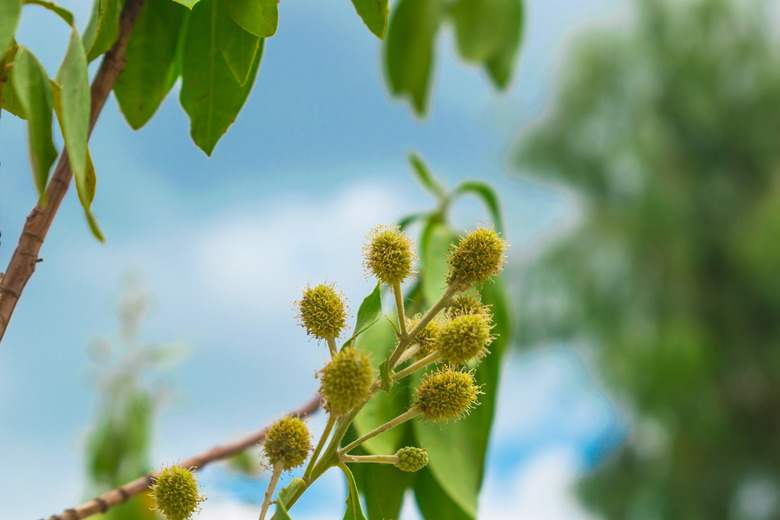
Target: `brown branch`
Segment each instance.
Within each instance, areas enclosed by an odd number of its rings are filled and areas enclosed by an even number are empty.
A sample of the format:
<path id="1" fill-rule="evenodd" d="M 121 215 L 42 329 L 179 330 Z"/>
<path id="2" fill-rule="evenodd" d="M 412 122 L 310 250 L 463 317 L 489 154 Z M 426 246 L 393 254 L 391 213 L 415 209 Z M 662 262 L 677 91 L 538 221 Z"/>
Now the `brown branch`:
<path id="1" fill-rule="evenodd" d="M 104 513 L 112 507 L 123 503 L 135 496 L 149 489 L 155 473 L 151 472 L 120 487 L 110 491 L 78 507 L 69 509 L 58 515 L 51 516 L 48 520 L 80 520 L 99 513 Z M 216 447 L 179 463 L 180 466 L 196 470 L 200 470 L 209 463 L 231 457 L 257 444 L 263 440 L 269 428 L 268 426 L 248 436 L 233 443 Z M 313 414 L 320 407 L 321 397 L 318 393 L 311 400 L 301 407 L 287 415 L 303 417 Z"/>
<path id="2" fill-rule="evenodd" d="M 72 175 L 67 152 L 63 150 L 46 192 L 47 205 L 43 207 L 38 203 L 28 215 L 16 249 L 0 284 L 0 342 L 2 340 L 16 305 L 28 281 L 34 272 L 39 252 L 50 226 L 69 187 Z M 122 10 L 118 37 L 112 48 L 106 53 L 91 86 L 91 100 L 89 134 L 91 134 L 105 102 L 117 79 L 124 68 L 127 44 L 145 0 L 127 0 Z"/>

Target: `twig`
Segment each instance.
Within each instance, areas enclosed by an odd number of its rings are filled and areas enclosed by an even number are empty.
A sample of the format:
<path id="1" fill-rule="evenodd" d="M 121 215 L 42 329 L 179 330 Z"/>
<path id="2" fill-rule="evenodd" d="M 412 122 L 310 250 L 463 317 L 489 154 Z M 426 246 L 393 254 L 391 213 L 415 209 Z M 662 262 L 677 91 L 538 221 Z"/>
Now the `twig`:
<path id="1" fill-rule="evenodd" d="M 51 516 L 48 520 L 80 520 L 99 513 L 104 513 L 114 506 L 124 503 L 132 497 L 146 491 L 151 484 L 154 473 L 150 472 L 143 476 L 120 487 L 110 491 L 78 507 L 69 509 L 58 515 Z M 266 426 L 260 430 L 244 438 L 230 444 L 215 447 L 179 463 L 183 467 L 199 470 L 212 462 L 228 458 L 253 446 L 263 440 L 270 426 Z M 311 400 L 301 407 L 287 415 L 305 417 L 315 412 L 320 407 L 321 397 L 318 393 Z"/>
<path id="2" fill-rule="evenodd" d="M 273 494 L 284 469 L 283 462 L 279 461 L 273 466 L 272 475 L 267 489 L 264 496 L 264 500 L 262 504 L 259 520 L 265 520 L 266 513 L 272 502 Z"/>
<path id="3" fill-rule="evenodd" d="M 0 342 L 4 336 L 16 305 L 27 283 L 34 272 L 40 249 L 61 203 L 70 185 L 72 174 L 67 152 L 63 150 L 46 192 L 47 205 L 43 207 L 38 203 L 28 215 L 17 245 L 0 285 Z M 105 55 L 91 86 L 91 99 L 89 133 L 91 133 L 107 98 L 125 65 L 125 54 L 128 41 L 144 3 L 144 0 L 126 0 L 121 14 L 118 38 L 112 47 Z"/>

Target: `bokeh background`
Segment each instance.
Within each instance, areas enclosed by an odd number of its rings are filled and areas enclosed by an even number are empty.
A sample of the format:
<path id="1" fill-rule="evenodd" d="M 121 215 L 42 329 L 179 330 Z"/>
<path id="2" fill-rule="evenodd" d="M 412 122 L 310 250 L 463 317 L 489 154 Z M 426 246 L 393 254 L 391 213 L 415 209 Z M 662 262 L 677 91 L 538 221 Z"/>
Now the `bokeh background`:
<path id="1" fill-rule="evenodd" d="M 327 354 L 297 326 L 291 304 L 308 281 L 335 280 L 355 307 L 372 288 L 361 272 L 361 242 L 372 226 L 432 207 L 433 201 L 416 185 L 405 159 L 416 150 L 444 182 L 483 178 L 499 189 L 511 252 L 506 274 L 519 325 L 504 371 L 480 508 L 481 519 L 772 519 L 780 514 L 779 354 L 780 266 L 780 57 L 773 33 L 779 2 L 707 0 L 527 0 L 524 36 L 515 79 L 506 93 L 497 94 L 481 71 L 459 62 L 448 30 L 439 42 L 430 116 L 419 122 L 404 104 L 390 99 L 382 82 L 378 44 L 359 22 L 349 2 L 282 1 L 279 32 L 269 41 L 254 90 L 239 118 L 209 160 L 192 145 L 175 90 L 149 124 L 139 132 L 130 131 L 110 98 L 90 143 L 99 178 L 94 208 L 108 242 L 99 245 L 88 232 L 73 190 L 68 194 L 0 350 L 0 505 L 4 519 L 40 518 L 79 503 L 95 489 L 139 470 L 129 465 L 111 478 L 99 465 L 100 442 L 112 447 L 111 428 L 143 430 L 142 418 L 152 417 L 154 437 L 126 441 L 141 465 L 181 459 L 256 428 L 304 402 L 318 387 L 313 375 Z M 0 264 L 6 265 L 35 196 L 27 169 L 23 123 L 5 113 L 0 124 Z M 200 519 L 255 519 L 265 482 L 217 465 L 202 474 L 208 497 Z M 64 51 L 50 44 L 68 38 L 62 23 L 35 6 L 25 8 L 19 37 L 53 72 Z M 297 519 L 333 518 L 340 514 L 345 491 L 339 478 L 323 479 L 297 508 Z M 454 209 L 455 223 L 465 228 L 491 219 L 477 201 L 463 200 Z M 84 26 L 91 2 L 62 0 Z M 419 517 L 410 498 L 402 517 Z M 325 424 L 320 415 L 311 422 L 316 432 Z"/>

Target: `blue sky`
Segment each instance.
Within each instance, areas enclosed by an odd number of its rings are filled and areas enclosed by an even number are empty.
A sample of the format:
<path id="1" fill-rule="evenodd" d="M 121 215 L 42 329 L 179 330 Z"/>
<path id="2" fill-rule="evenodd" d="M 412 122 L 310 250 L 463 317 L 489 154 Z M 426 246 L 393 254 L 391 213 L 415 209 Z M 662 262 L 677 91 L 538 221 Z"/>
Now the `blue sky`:
<path id="1" fill-rule="evenodd" d="M 317 387 L 312 375 L 325 361 L 325 351 L 296 326 L 292 304 L 307 281 L 337 281 L 355 307 L 371 287 L 362 274 L 360 251 L 363 238 L 371 227 L 429 207 L 432 201 L 414 183 L 404 157 L 416 149 L 447 184 L 470 177 L 490 180 L 501 192 L 514 270 L 538 253 L 541 246 L 576 220 L 576 203 L 561 191 L 522 178 L 511 166 L 511 145 L 545 110 L 567 50 L 575 36 L 596 26 L 618 26 L 626 19 L 625 4 L 616 0 L 528 0 L 525 38 L 514 83 L 508 92 L 497 96 L 480 70 L 463 65 L 454 57 L 449 30 L 440 39 L 430 118 L 418 122 L 403 103 L 390 100 L 382 81 L 378 45 L 346 1 L 299 0 L 280 3 L 280 30 L 268 43 L 255 87 L 243 111 L 209 160 L 189 140 L 187 120 L 177 102 L 178 85 L 147 127 L 136 133 L 125 124 L 112 98 L 106 105 L 90 144 L 99 177 L 94 210 L 109 241 L 103 246 L 89 236 L 73 189 L 69 192 L 47 238 L 36 273 L 28 285 L 0 349 L 0 464 L 0 502 L 9 518 L 39 518 L 74 504 L 82 492 L 81 450 L 94 406 L 85 344 L 116 329 L 114 313 L 123 275 L 136 272 L 154 294 L 155 305 L 143 332 L 147 341 L 184 341 L 191 354 L 172 374 L 180 394 L 167 408 L 159 426 L 155 460 L 176 460 L 259 426 L 307 399 Z M 507 368 L 484 494 L 484 516 L 492 518 L 560 518 L 561 509 L 533 509 L 542 497 L 562 497 L 577 472 L 589 466 L 625 429 L 622 415 L 600 389 L 587 362 L 575 350 L 557 346 L 513 357 Z M 24 125 L 5 113 L 0 121 L 0 265 L 6 265 L 35 196 L 28 171 Z M 27 6 L 18 39 L 36 52 L 53 76 L 67 36 L 65 25 L 38 7 Z M 456 206 L 456 222 L 466 227 L 488 219 L 477 203 L 466 200 Z M 246 511 L 229 492 L 208 502 L 203 516 Z M 62 1 L 84 27 L 90 6 L 84 0 Z M 321 497 L 334 512 L 342 505 L 327 493 L 342 486 L 337 480 L 323 484 Z M 520 503 L 506 502 L 506 496 L 527 497 Z M 219 483 L 216 472 L 205 481 Z"/>

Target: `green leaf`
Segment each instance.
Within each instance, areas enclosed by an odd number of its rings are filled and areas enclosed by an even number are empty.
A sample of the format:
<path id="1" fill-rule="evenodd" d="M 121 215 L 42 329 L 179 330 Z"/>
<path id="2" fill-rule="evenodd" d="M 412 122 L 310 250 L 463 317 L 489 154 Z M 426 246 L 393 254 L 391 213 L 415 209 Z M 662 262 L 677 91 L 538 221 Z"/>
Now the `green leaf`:
<path id="1" fill-rule="evenodd" d="M 27 124 L 28 146 L 32 173 L 37 193 L 45 202 L 45 191 L 51 167 L 58 154 L 53 142 L 52 131 L 52 119 L 53 99 L 50 81 L 43 66 L 29 50 L 20 46 L 15 58 L 12 78 L 14 91 L 18 97 L 18 101 L 27 117 Z"/>
<path id="2" fill-rule="evenodd" d="M 417 472 L 413 487 L 415 494 L 416 501 L 425 520 L 438 520 L 442 519 L 453 520 L 475 520 L 476 516 L 470 514 L 452 500 L 448 493 L 441 487 L 428 468 L 425 468 Z"/>
<path id="3" fill-rule="evenodd" d="M 289 516 L 288 509 L 286 505 L 300 486 L 307 487 L 302 478 L 294 478 L 290 483 L 290 484 L 278 492 L 276 501 L 277 507 L 272 520 L 291 520 L 291 517 Z"/>
<path id="4" fill-rule="evenodd" d="M 433 175 L 428 167 L 419 155 L 413 152 L 414 153 L 409 154 L 408 159 L 414 173 L 419 183 L 440 201 L 446 197 L 446 191 L 444 187 Z"/>
<path id="5" fill-rule="evenodd" d="M 17 93 L 14 87 L 14 79 L 13 81 L 14 72 L 12 67 L 8 74 L 8 79 L 4 86 L 2 93 L 3 98 L 2 109 L 22 119 L 27 119 L 26 113 Z"/>
<path id="6" fill-rule="evenodd" d="M 200 2 L 200 0 L 173 0 L 173 1 L 186 7 L 191 10 L 195 7 L 194 6 Z"/>
<path id="7" fill-rule="evenodd" d="M 83 206 L 89 189 L 86 183 L 87 144 L 89 135 L 90 105 L 90 89 L 87 68 L 87 61 L 83 46 L 77 30 L 73 27 L 63 61 L 55 77 L 55 81 L 59 86 L 59 91 L 55 98 L 55 106 L 59 107 L 57 114 L 75 181 Z"/>
<path id="8" fill-rule="evenodd" d="M 384 39 L 387 24 L 388 12 L 388 0 L 351 0 L 357 12 L 365 24 L 374 35 L 381 39 Z"/>
<path id="9" fill-rule="evenodd" d="M 0 59 L 12 44 L 21 13 L 22 7 L 22 0 L 3 0 L 0 4 Z"/>
<path id="10" fill-rule="evenodd" d="M 381 283 L 378 282 L 373 291 L 364 299 L 359 308 L 356 322 L 355 331 L 351 337 L 343 344 L 342 349 L 346 346 L 378 321 L 382 314 L 381 287 Z"/>
<path id="11" fill-rule="evenodd" d="M 429 217 L 431 215 L 427 213 L 421 213 L 411 214 L 404 217 L 398 221 L 398 225 L 401 231 L 405 230 L 413 223 L 419 220 L 423 220 Z"/>
<path id="12" fill-rule="evenodd" d="M 504 231 L 503 220 L 498 197 L 493 187 L 488 183 L 481 181 L 466 181 L 459 184 L 453 191 L 453 198 L 463 194 L 472 193 L 481 199 L 489 211 L 492 219 L 496 226 L 497 231 L 503 235 Z"/>
<path id="13" fill-rule="evenodd" d="M 221 0 L 202 0 L 192 11 L 183 50 L 181 103 L 190 118 L 191 124 L 190 133 L 196 145 L 209 156 L 221 137 L 235 120 L 251 91 L 260 63 L 262 52 L 257 53 L 247 82 L 242 87 L 235 79 L 219 48 L 220 34 L 220 26 L 212 22 L 223 7 Z"/>
<path id="14" fill-rule="evenodd" d="M 437 220 L 432 218 L 423 230 L 420 242 L 420 250 L 422 291 L 425 302 L 429 306 L 436 302 L 444 293 L 447 287 L 446 276 L 449 271 L 449 265 L 447 261 L 447 255 L 450 245 L 457 240 L 457 236 L 449 227 Z"/>
<path id="15" fill-rule="evenodd" d="M 498 51 L 487 61 L 486 66 L 488 74 L 497 89 L 505 89 L 509 84 L 516 62 L 516 56 L 522 35 L 523 30 L 524 14 L 522 0 L 504 0 L 508 2 L 506 21 L 502 31 L 503 42 Z"/>
<path id="16" fill-rule="evenodd" d="M 358 490 L 354 477 L 348 467 L 343 463 L 339 465 L 346 478 L 348 486 L 348 496 L 346 501 L 347 507 L 344 518 L 344 520 L 366 520 L 361 507 Z"/>
<path id="17" fill-rule="evenodd" d="M 389 25 L 388 33 L 384 50 L 385 72 L 392 95 L 399 97 L 409 97 L 416 115 L 423 116 L 427 112 L 435 45 L 435 37 L 444 13 L 443 0 L 400 0 L 394 10 Z"/>
<path id="18" fill-rule="evenodd" d="M 121 111 L 129 125 L 134 129 L 142 128 L 151 118 L 174 84 L 179 73 L 176 62 L 180 38 L 184 29 L 186 16 L 190 13 L 178 4 L 168 0 L 147 0 L 129 40 L 126 52 L 126 64 L 114 87 L 114 92 Z"/>
<path id="19" fill-rule="evenodd" d="M 51 11 L 56 14 L 72 27 L 74 27 L 74 18 L 72 13 L 68 10 L 52 2 L 43 0 L 25 0 L 24 4 L 31 5 L 37 5 Z"/>
<path id="20" fill-rule="evenodd" d="M 255 36 L 265 38 L 273 36 L 277 30 L 278 22 L 278 5 L 277 0 L 225 0 L 228 13 L 233 20 L 246 31 Z"/>
<path id="21" fill-rule="evenodd" d="M 403 502 L 405 490 L 411 485 L 415 477 L 414 473 L 402 471 L 390 464 L 362 464 L 348 464 L 354 475 L 357 486 L 365 500 L 365 512 L 369 520 L 382 520 L 398 518 Z"/>
<path id="22" fill-rule="evenodd" d="M 112 47 L 118 36 L 119 30 L 119 21 L 121 8 L 121 4 L 119 0 L 95 0 L 90 19 L 84 31 L 82 38 L 83 45 L 86 50 L 87 60 L 90 62 L 107 51 Z M 152 0 L 146 3 L 150 3 L 154 0 Z"/>
<path id="23" fill-rule="evenodd" d="M 391 391 L 392 383 L 387 365 L 387 359 L 379 364 L 378 369 L 380 373 L 381 386 L 380 387 L 384 392 L 390 393 Z"/>
<path id="24" fill-rule="evenodd" d="M 219 38 L 218 45 L 224 59 L 227 63 L 235 79 L 240 85 L 244 85 L 249 78 L 257 53 L 261 51 L 263 40 L 245 30 L 232 19 L 224 10 L 220 9 L 218 13 L 217 24 L 219 24 L 218 33 Z"/>

